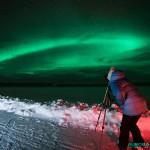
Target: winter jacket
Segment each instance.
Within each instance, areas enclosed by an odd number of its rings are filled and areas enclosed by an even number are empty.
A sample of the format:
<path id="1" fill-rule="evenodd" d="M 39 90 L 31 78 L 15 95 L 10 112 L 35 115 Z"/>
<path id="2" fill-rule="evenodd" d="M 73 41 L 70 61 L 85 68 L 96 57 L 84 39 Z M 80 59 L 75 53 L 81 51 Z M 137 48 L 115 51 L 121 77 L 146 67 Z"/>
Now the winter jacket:
<path id="1" fill-rule="evenodd" d="M 116 98 L 117 99 L 117 103 L 121 106 L 123 110 L 123 114 L 127 115 L 132 116 L 140 115 L 148 111 L 147 104 L 146 106 L 146 101 L 142 95 L 135 86 L 126 79 L 124 73 L 122 71 L 116 70 L 112 73 L 110 80 L 110 82 L 109 84 L 111 88 L 113 94 Z"/>

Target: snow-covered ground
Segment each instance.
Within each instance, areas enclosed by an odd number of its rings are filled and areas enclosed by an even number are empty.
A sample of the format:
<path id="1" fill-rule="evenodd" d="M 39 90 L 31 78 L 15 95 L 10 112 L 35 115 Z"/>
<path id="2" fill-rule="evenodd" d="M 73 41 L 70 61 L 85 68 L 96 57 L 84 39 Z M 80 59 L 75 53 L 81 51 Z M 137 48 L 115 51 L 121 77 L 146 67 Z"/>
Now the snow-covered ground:
<path id="1" fill-rule="evenodd" d="M 17 98 L 12 99 L 8 97 L 0 96 L 0 149 L 7 150 L 23 150 L 21 149 L 29 150 L 27 149 L 42 150 L 79 150 L 81 149 L 86 150 L 96 150 L 100 149 L 100 141 L 102 130 L 102 126 L 104 115 L 104 109 L 100 105 L 96 105 L 88 106 L 88 104 L 82 103 L 72 103 L 61 100 L 54 101 L 48 104 L 49 103 L 42 104 L 38 103 L 34 103 L 27 100 L 21 101 Z M 118 141 L 119 132 L 120 124 L 122 117 L 122 113 L 118 106 L 113 104 L 106 110 L 105 127 L 103 133 L 101 147 L 102 150 L 111 150 L 116 150 L 118 149 L 116 145 Z M 150 111 L 145 115 L 147 116 L 142 116 L 138 122 L 138 125 L 140 129 L 145 142 L 150 144 L 150 127 L 149 129 L 150 122 Z M 99 115 L 101 109 L 101 116 L 97 127 L 95 132 L 95 128 Z M 130 135 L 130 142 L 132 142 L 132 136 Z M 150 145 L 149 148 L 145 148 L 145 150 L 150 149 Z"/>

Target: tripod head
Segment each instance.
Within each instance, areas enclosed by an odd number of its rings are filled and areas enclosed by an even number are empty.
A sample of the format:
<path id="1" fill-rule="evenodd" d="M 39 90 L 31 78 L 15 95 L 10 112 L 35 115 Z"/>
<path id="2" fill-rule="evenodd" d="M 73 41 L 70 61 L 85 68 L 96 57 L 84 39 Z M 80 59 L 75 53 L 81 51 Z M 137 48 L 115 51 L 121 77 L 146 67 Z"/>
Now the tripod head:
<path id="1" fill-rule="evenodd" d="M 107 95 L 110 101 L 114 101 L 115 100 L 111 98 L 110 93 L 111 91 L 112 93 L 111 88 L 109 84 L 110 81 L 107 79 L 107 73 L 104 77 L 107 82 L 108 86 L 108 88 Z"/>
<path id="2" fill-rule="evenodd" d="M 104 78 L 107 83 L 108 87 L 108 91 L 111 92 L 111 88 L 109 84 L 110 81 L 107 79 L 107 73 L 104 77 Z"/>

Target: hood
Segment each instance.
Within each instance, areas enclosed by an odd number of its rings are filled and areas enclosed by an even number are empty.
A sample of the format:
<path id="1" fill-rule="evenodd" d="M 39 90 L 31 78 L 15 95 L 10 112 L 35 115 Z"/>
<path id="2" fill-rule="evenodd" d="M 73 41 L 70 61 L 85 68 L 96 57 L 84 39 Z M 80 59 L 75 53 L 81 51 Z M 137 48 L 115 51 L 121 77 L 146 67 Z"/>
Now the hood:
<path id="1" fill-rule="evenodd" d="M 116 71 L 113 71 L 111 76 L 110 81 L 114 81 L 119 80 L 125 78 L 125 76 L 124 72 L 123 72 L 119 70 L 114 70 Z"/>

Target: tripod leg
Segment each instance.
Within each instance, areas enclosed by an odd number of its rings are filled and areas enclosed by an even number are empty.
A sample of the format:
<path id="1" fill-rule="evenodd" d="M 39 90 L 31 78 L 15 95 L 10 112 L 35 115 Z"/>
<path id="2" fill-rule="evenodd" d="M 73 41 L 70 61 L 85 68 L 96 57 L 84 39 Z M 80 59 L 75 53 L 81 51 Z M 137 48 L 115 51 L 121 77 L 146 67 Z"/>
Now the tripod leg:
<path id="1" fill-rule="evenodd" d="M 108 85 L 105 95 L 102 105 L 103 107 L 103 103 L 104 104 L 106 99 L 108 95 L 109 87 L 109 85 Z M 95 127 L 95 132 L 100 118 L 101 114 L 102 111 L 101 110 L 98 118 L 97 123 Z"/>
<path id="2" fill-rule="evenodd" d="M 105 119 L 107 106 L 108 97 L 106 100 L 106 104 L 105 108 L 103 121 L 102 128 L 101 137 L 100 142 L 100 146 L 99 150 L 101 150 L 102 142 L 103 131 L 104 129 L 105 123 Z"/>
<path id="3" fill-rule="evenodd" d="M 98 118 L 97 123 L 95 127 L 95 132 L 97 127 L 101 114 L 102 110 L 100 110 L 100 113 Z"/>

